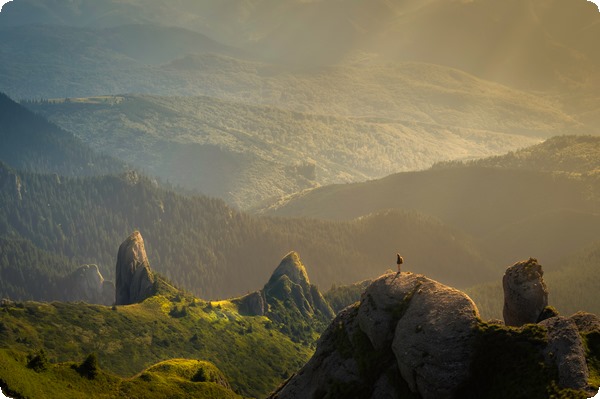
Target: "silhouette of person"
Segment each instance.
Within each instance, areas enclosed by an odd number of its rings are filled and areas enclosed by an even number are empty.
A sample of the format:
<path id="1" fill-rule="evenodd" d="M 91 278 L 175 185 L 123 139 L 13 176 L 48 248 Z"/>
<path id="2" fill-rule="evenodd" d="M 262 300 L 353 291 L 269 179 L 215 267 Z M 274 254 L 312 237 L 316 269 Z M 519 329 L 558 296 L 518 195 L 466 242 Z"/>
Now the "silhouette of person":
<path id="1" fill-rule="evenodd" d="M 403 263 L 404 262 L 402 257 L 401 257 L 399 253 L 397 253 L 397 262 L 398 273 L 402 272 L 401 271 L 401 266 Z"/>

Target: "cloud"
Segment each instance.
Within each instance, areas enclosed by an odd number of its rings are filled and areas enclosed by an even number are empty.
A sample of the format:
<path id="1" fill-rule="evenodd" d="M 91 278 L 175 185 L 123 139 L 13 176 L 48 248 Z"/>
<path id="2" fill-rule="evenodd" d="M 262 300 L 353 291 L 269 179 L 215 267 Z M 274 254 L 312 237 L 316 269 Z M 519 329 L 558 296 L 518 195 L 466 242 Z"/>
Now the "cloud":
<path id="1" fill-rule="evenodd" d="M 11 1 L 12 0 L 0 0 L 0 13 L 2 9 L 5 4 Z M 3 396 L 0 396 L 0 399 L 3 399 Z"/>

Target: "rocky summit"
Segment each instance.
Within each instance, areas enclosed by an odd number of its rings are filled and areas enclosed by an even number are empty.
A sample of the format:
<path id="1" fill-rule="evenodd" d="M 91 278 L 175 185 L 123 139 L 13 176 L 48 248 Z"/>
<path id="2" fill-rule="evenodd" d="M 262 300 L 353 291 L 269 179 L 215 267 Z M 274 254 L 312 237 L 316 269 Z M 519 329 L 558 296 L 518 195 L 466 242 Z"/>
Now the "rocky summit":
<path id="1" fill-rule="evenodd" d="M 144 245 L 143 239 L 139 231 L 135 231 L 121 244 L 118 251 L 116 267 L 116 305 L 126 305 L 140 302 L 154 294 L 154 277 L 149 264 Z"/>
<path id="2" fill-rule="evenodd" d="M 502 397 L 523 398 L 569 394 L 581 396 L 594 390 L 588 384 L 588 363 L 598 355 L 585 350 L 585 342 L 595 342 L 600 336 L 600 320 L 597 316 L 582 313 L 569 317 L 552 316 L 537 324 L 533 323 L 520 327 L 505 326 L 500 322 L 482 322 L 476 305 L 466 294 L 421 275 L 410 273 L 389 273 L 373 281 L 363 294 L 359 302 L 342 310 L 319 339 L 315 353 L 306 365 L 271 394 L 270 399 L 309 398 L 390 398 L 421 398 L 425 399 Z"/>
<path id="3" fill-rule="evenodd" d="M 302 263 L 297 252 L 292 251 L 285 256 L 272 274 L 269 280 L 263 289 L 247 295 L 236 301 L 242 313 L 248 315 L 263 315 L 268 314 L 278 320 L 278 312 L 274 309 L 282 305 L 289 310 L 294 310 L 301 317 L 307 319 L 316 318 L 324 320 L 331 320 L 335 315 L 333 311 L 317 287 L 310 283 L 306 269 Z"/>

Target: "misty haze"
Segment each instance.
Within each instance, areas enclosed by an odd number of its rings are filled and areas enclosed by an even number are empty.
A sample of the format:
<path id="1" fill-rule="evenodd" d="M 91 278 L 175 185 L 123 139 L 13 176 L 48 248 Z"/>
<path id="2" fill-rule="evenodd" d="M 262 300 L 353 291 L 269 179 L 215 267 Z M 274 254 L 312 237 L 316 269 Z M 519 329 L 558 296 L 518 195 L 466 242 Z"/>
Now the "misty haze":
<path id="1" fill-rule="evenodd" d="M 0 3 L 0 387 L 5 395 L 16 398 L 487 398 L 591 398 L 600 387 L 600 64 L 600 13 L 596 4 L 585 0 L 178 0 L 16 0 Z"/>

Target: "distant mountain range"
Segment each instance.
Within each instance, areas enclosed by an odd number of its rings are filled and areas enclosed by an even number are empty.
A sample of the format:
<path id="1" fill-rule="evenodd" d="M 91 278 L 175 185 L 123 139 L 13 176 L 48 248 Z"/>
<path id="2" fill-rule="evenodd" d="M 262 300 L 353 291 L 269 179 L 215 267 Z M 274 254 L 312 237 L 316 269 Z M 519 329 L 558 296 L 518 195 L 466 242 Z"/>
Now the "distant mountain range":
<path id="1" fill-rule="evenodd" d="M 442 164 L 426 171 L 395 174 L 382 179 L 362 183 L 328 186 L 292 196 L 265 209 L 264 213 L 278 216 L 311 217 L 340 220 L 347 220 L 387 209 L 409 209 L 434 215 L 450 225 L 477 237 L 495 253 L 494 257 L 505 264 L 533 254 L 552 263 L 574 250 L 595 240 L 600 234 L 598 219 L 600 196 L 598 179 L 600 139 L 595 137 L 566 137 L 551 138 L 544 143 L 503 156 L 460 164 Z"/>
<path id="2" fill-rule="evenodd" d="M 348 0 L 334 2 L 291 0 L 237 0 L 220 3 L 190 0 L 179 1 L 176 7 L 157 0 L 148 1 L 132 0 L 125 1 L 87 0 L 78 2 L 56 1 L 50 5 L 39 0 L 18 0 L 6 6 L 0 17 L 0 26 L 54 25 L 87 28 L 109 28 L 134 24 L 161 24 L 203 33 L 218 41 L 246 49 L 261 58 L 294 65 L 320 65 L 352 61 L 358 62 L 421 61 L 451 66 L 491 80 L 537 89 L 585 83 L 600 61 L 596 45 L 600 36 L 600 15 L 594 5 L 584 0 L 565 1 L 555 0 L 512 0 L 500 2 L 492 0 L 465 2 L 443 0 L 377 1 L 359 3 Z"/>
<path id="3" fill-rule="evenodd" d="M 0 234 L 9 240 L 2 248 L 5 256 L 0 257 L 3 274 L 1 294 L 17 299 L 57 299 L 53 289 L 61 278 L 81 264 L 97 264 L 105 277 L 113 280 L 115 251 L 119 239 L 135 229 L 144 231 L 149 255 L 156 263 L 155 268 L 179 285 L 205 298 L 232 296 L 260 288 L 270 271 L 268 265 L 292 249 L 306 254 L 305 260 L 315 268 L 311 273 L 316 284 L 326 288 L 333 283 L 349 283 L 371 277 L 392 266 L 398 245 L 406 245 L 414 265 L 431 265 L 430 273 L 440 279 L 464 286 L 488 280 L 490 268 L 483 266 L 477 272 L 449 273 L 441 266 L 443 259 L 452 259 L 464 265 L 487 265 L 484 255 L 471 246 L 469 238 L 461 235 L 433 218 L 410 212 L 396 212 L 374 216 L 360 221 L 340 223 L 300 219 L 291 220 L 251 216 L 228 207 L 222 200 L 178 194 L 135 171 L 126 171 L 117 175 L 93 176 L 83 179 L 76 173 L 62 170 L 62 175 L 48 174 L 54 158 L 78 171 L 82 163 L 81 156 L 93 153 L 78 140 L 17 104 L 11 103 L 14 115 L 24 115 L 17 126 L 23 131 L 44 132 L 57 143 L 40 148 L 38 140 L 29 140 L 28 135 L 14 136 L 5 119 L 0 120 L 0 141 L 13 136 L 11 147 L 7 147 L 5 161 L 12 161 L 10 148 L 19 154 L 19 160 L 34 159 L 38 162 L 21 164 L 27 171 L 17 170 L 0 162 L 1 205 L 0 210 Z M 32 121 L 43 125 L 46 130 L 38 130 L 28 125 Z M 28 256 L 22 256 L 23 248 L 27 248 Z M 31 270 L 27 276 L 18 270 Z"/>
<path id="4" fill-rule="evenodd" d="M 399 170 L 424 169 L 441 159 L 461 159 L 493 155 L 536 143 L 549 133 L 582 129 L 576 122 L 549 104 L 524 94 L 437 67 L 432 67 L 429 81 L 421 80 L 417 65 L 403 65 L 403 78 L 413 77 L 402 83 L 403 91 L 398 92 L 385 88 L 383 77 L 376 78 L 379 96 L 388 95 L 388 106 L 364 111 L 364 116 L 351 116 L 352 112 L 360 112 L 349 88 L 341 92 L 332 92 L 330 101 L 315 95 L 312 105 L 300 98 L 318 92 L 320 79 L 303 80 L 305 86 L 289 94 L 289 103 L 278 106 L 254 105 L 205 97 L 109 96 L 23 103 L 29 108 L 46 116 L 62 127 L 72 132 L 97 151 L 114 156 L 164 180 L 191 190 L 225 199 L 228 203 L 246 209 L 268 200 L 321 185 L 378 178 Z M 464 106 L 448 106 L 437 97 L 444 96 L 450 105 L 461 101 L 473 90 L 482 93 L 479 100 L 467 99 Z M 281 93 L 295 84 L 292 78 L 277 78 Z M 331 70 L 329 76 L 343 78 L 344 72 L 353 73 L 352 69 Z M 326 104 L 341 106 L 350 115 L 339 115 Z M 303 107 L 313 107 L 312 111 L 301 112 L 289 110 Z M 316 114 L 320 106 L 330 114 Z M 361 77 L 356 76 L 357 92 Z M 391 70 L 382 73 L 393 75 Z M 476 118 L 472 108 L 477 108 Z"/>
<path id="5" fill-rule="evenodd" d="M 600 123 L 600 80 L 595 73 L 600 67 L 595 45 L 600 38 L 600 15 L 588 1 L 526 0 L 461 2 L 448 0 L 372 1 L 364 4 L 349 1 L 233 0 L 223 3 L 183 0 L 170 7 L 159 1 L 57 0 L 51 4 L 35 0 L 17 0 L 7 4 L 0 16 L 0 90 L 18 100 L 39 101 L 26 104 L 100 151 L 186 189 L 221 198 L 241 209 L 252 209 L 267 201 L 321 185 L 377 179 L 394 172 L 425 169 L 439 161 L 476 158 L 502 154 L 559 134 L 597 134 Z"/>

